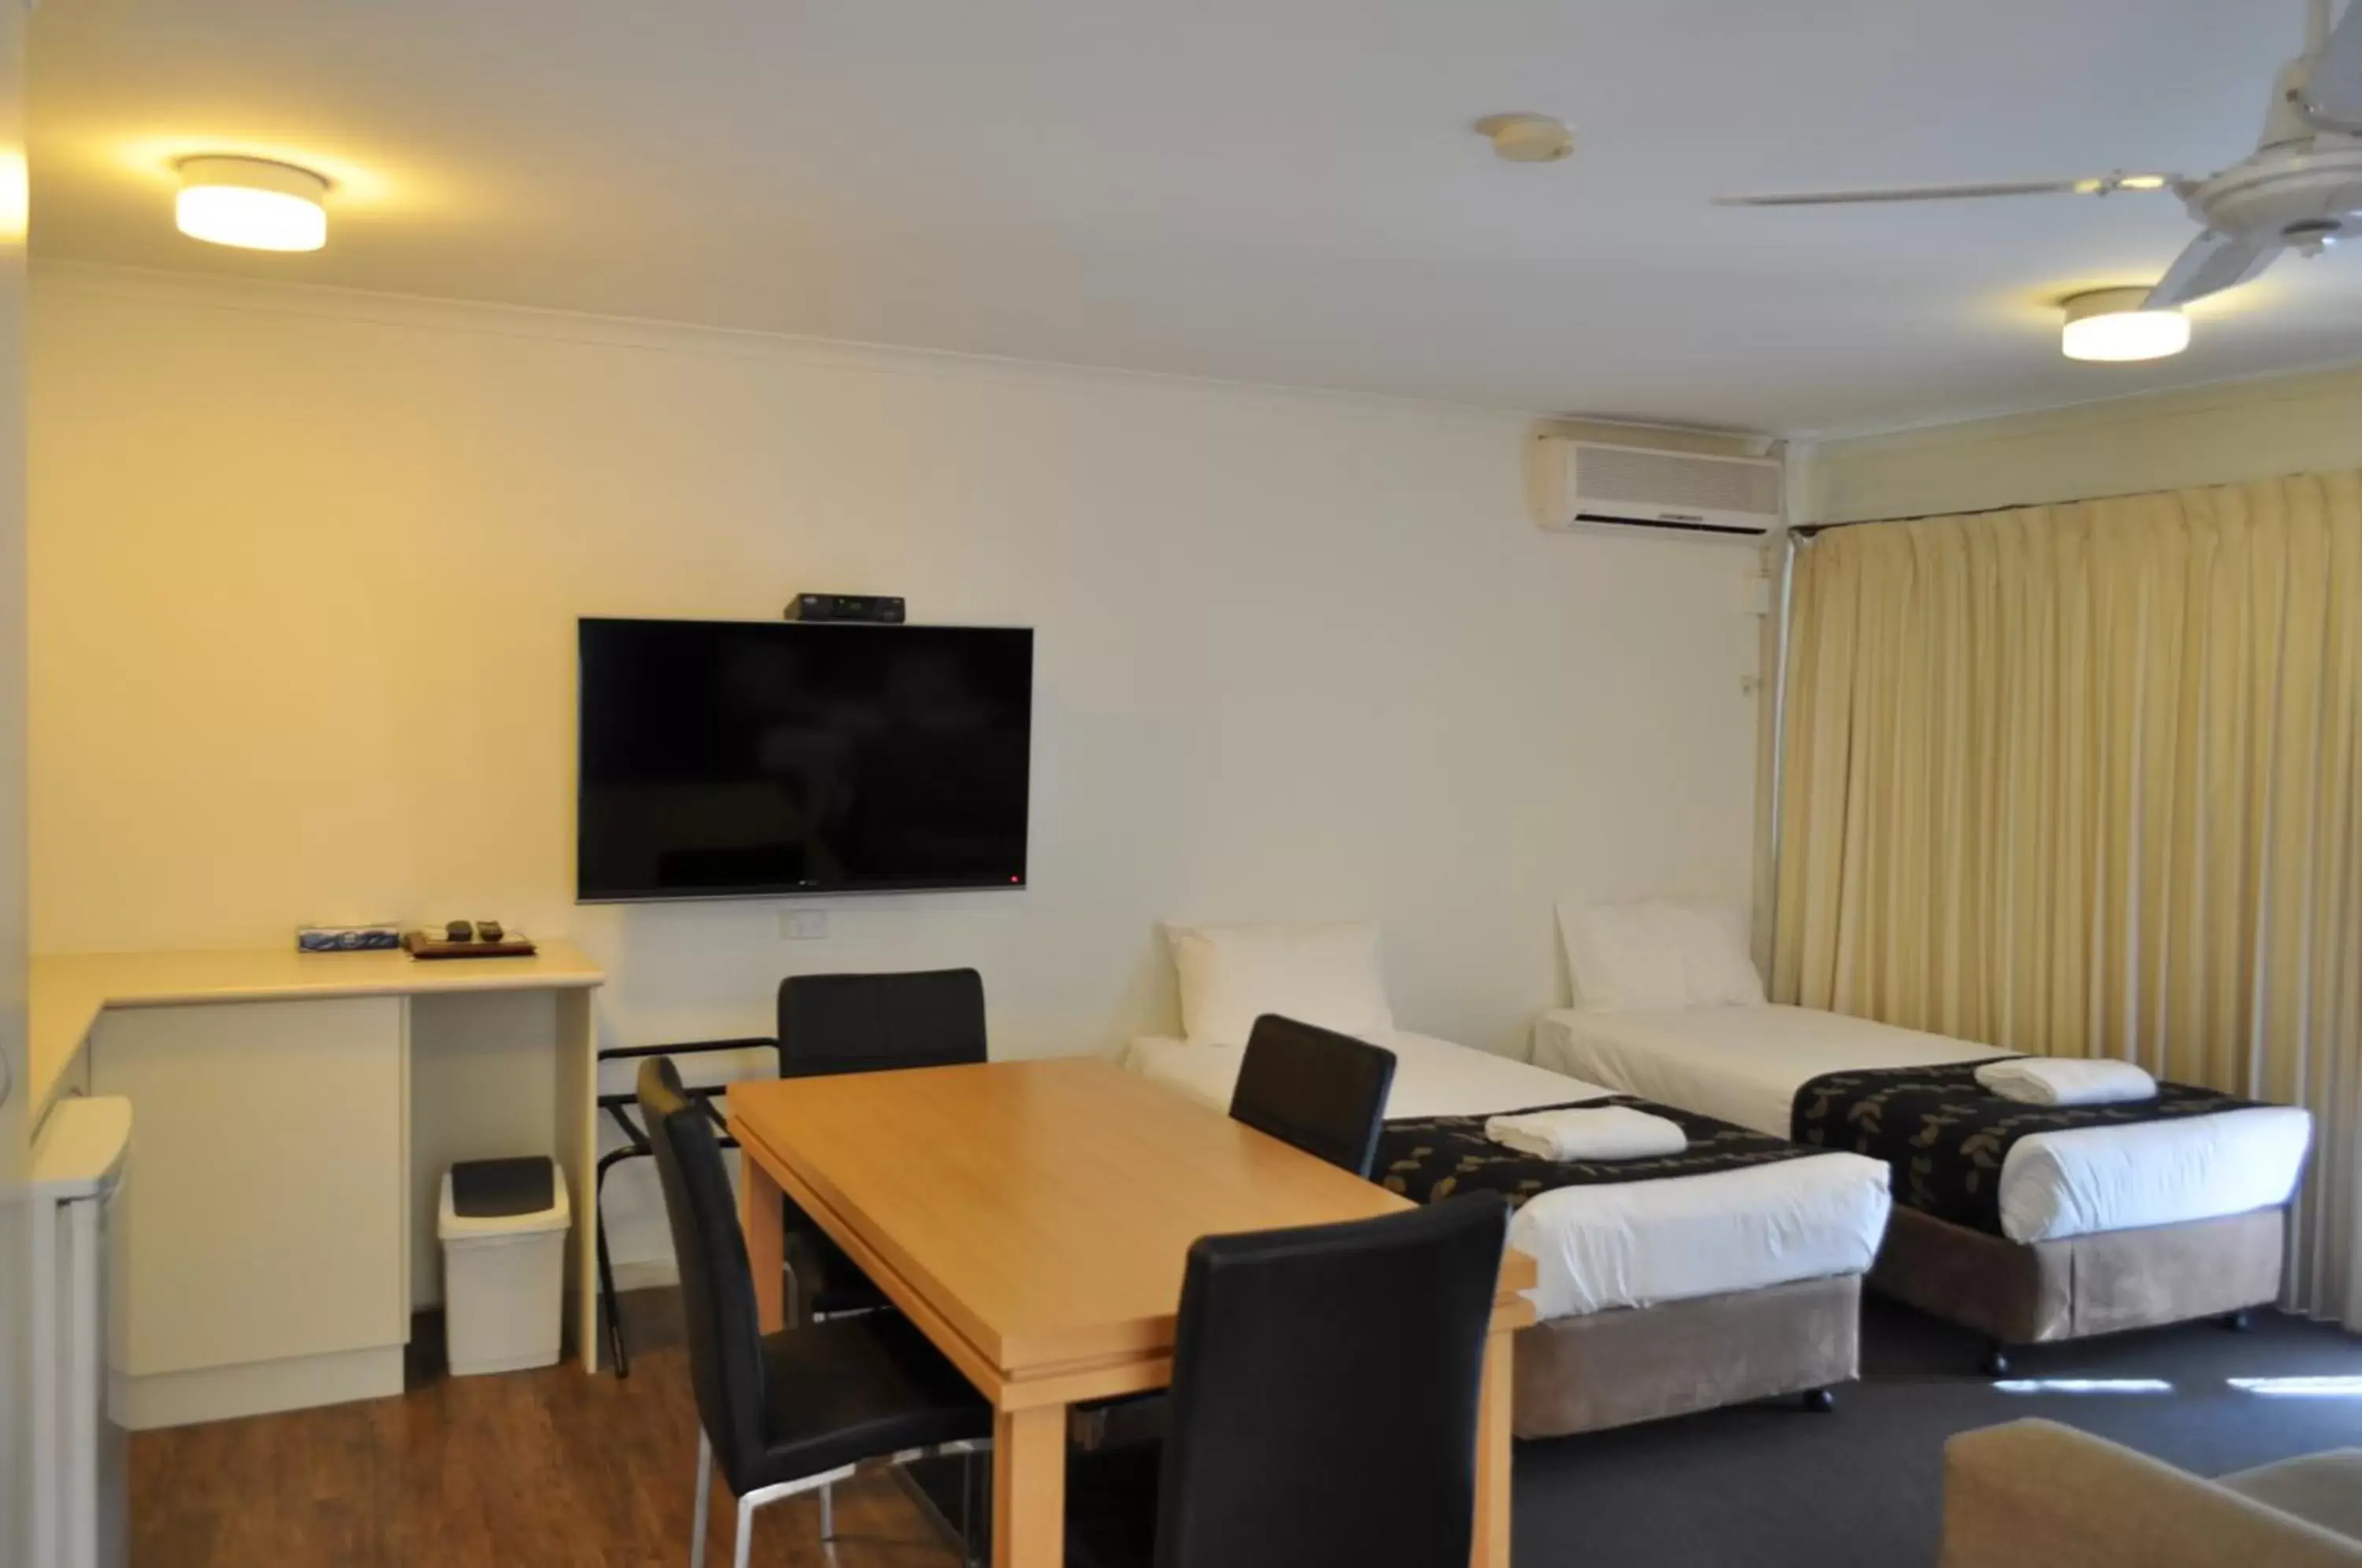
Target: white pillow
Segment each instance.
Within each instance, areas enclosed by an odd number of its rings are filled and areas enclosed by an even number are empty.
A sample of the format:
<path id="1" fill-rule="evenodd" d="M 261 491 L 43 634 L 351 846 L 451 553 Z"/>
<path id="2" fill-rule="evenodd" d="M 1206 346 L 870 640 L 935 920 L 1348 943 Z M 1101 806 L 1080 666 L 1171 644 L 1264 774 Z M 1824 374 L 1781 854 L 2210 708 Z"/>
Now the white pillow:
<path id="1" fill-rule="evenodd" d="M 1612 1011 L 1678 1009 L 1689 1005 L 1689 988 L 1679 951 L 1657 932 L 1649 904 L 1604 905 L 1565 902 L 1559 909 L 1562 935 L 1577 1006 L 1590 1011 Z"/>
<path id="2" fill-rule="evenodd" d="M 1559 909 L 1562 942 L 1578 1007 L 1595 1011 L 1672 1010 L 1698 1006 L 1760 1004 L 1766 998 L 1749 953 L 1745 914 L 1732 906 L 1662 900 L 1616 905 L 1563 902 Z"/>
<path id="3" fill-rule="evenodd" d="M 1650 907 L 1658 929 L 1679 952 L 1692 1006 L 1761 1005 L 1766 1001 L 1765 988 L 1751 959 L 1747 912 L 1728 903 L 1659 900 Z"/>
<path id="4" fill-rule="evenodd" d="M 1385 993 L 1377 925 L 1362 922 L 1327 925 L 1167 926 L 1176 973 L 1184 1033 L 1191 1044 L 1243 1044 L 1256 1018 L 1269 1012 L 1357 1036 L 1393 1029 L 1393 1017 Z"/>

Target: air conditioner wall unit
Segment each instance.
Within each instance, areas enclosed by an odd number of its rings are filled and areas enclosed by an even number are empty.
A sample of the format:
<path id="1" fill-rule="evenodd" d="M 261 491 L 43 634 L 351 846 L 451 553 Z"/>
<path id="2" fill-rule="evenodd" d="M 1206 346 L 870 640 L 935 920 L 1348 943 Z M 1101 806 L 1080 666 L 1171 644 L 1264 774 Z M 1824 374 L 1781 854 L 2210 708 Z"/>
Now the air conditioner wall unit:
<path id="1" fill-rule="evenodd" d="M 1550 434 L 1534 436 L 1536 522 L 1547 531 L 1571 531 L 1588 525 L 1620 526 L 1744 538 L 1760 537 L 1780 525 L 1783 488 L 1782 462 L 1774 458 L 1716 456 L 1607 444 Z"/>

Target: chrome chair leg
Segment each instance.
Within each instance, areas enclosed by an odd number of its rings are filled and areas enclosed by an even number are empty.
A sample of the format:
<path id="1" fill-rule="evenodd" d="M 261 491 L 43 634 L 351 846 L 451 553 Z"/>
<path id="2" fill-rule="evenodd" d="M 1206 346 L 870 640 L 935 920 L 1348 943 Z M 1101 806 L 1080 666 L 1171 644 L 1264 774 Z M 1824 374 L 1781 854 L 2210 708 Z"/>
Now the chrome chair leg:
<path id="1" fill-rule="evenodd" d="M 768 1504 L 812 1491 L 820 1493 L 821 1540 L 833 1544 L 835 1535 L 832 1488 L 836 1482 L 855 1478 L 859 1466 L 848 1464 L 825 1473 L 757 1489 L 737 1498 L 737 1530 L 733 1557 L 737 1568 L 746 1568 L 751 1546 L 751 1525 L 756 1511 Z M 972 1459 L 975 1452 L 990 1449 L 988 1441 L 962 1441 L 894 1454 L 889 1462 L 897 1464 L 923 1455 L 960 1453 L 963 1459 L 962 1527 L 964 1562 L 976 1560 L 965 1539 L 969 1530 Z M 710 1441 L 701 1430 L 700 1452 L 700 1492 L 696 1516 L 693 1568 L 702 1568 L 712 1456 Z"/>
<path id="2" fill-rule="evenodd" d="M 756 1493 L 738 1499 L 737 1518 L 734 1561 L 734 1568 L 747 1568 L 751 1546 L 751 1532 L 754 1515 L 758 1505 Z"/>
<path id="3" fill-rule="evenodd" d="M 775 1502 L 813 1491 L 822 1493 L 823 1531 L 831 1529 L 828 1518 L 828 1490 L 836 1481 L 851 1479 L 856 1473 L 855 1465 L 844 1465 L 832 1471 L 751 1491 L 738 1498 L 738 1528 L 734 1560 L 738 1568 L 745 1568 L 751 1541 L 751 1524 L 756 1510 Z"/>
<path id="4" fill-rule="evenodd" d="M 699 1458 L 690 1562 L 690 1568 L 705 1568 L 712 1482 L 712 1452 L 710 1441 L 701 1423 L 699 1441 Z"/>

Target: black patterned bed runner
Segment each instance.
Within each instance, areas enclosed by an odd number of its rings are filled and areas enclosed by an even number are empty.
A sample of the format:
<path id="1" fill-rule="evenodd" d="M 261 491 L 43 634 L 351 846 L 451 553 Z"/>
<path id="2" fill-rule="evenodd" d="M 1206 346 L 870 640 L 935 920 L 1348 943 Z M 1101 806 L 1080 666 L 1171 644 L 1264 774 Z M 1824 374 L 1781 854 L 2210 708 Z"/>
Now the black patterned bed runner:
<path id="1" fill-rule="evenodd" d="M 1616 1184 L 1700 1175 L 1770 1164 L 1826 1152 L 1628 1096 L 1614 1096 L 1501 1114 L 1581 1108 L 1628 1107 L 1667 1119 L 1681 1126 L 1689 1140 L 1688 1148 L 1675 1155 L 1607 1161 L 1553 1161 L 1532 1156 L 1493 1142 L 1484 1133 L 1488 1116 L 1436 1117 L 1386 1121 L 1381 1133 L 1374 1169 L 1379 1184 L 1424 1205 L 1459 1192 L 1482 1189 L 1503 1193 L 1516 1207 L 1546 1191 L 1570 1187 Z"/>
<path id="2" fill-rule="evenodd" d="M 1821 1075 L 1799 1087 L 1792 1106 L 1792 1135 L 1798 1143 L 1859 1153 L 1888 1163 L 1893 1200 L 1954 1223 L 2001 1235 L 2000 1177 L 2009 1150 L 2025 1136 L 2076 1129 L 2141 1124 L 2251 1108 L 2254 1103 L 2200 1088 L 2160 1082 L 2155 1099 L 2100 1105 L 2054 1107 L 2027 1104 L 1992 1093 L 1975 1079 L 1976 1068 L 2000 1057 L 1956 1064 L 1851 1070 Z"/>

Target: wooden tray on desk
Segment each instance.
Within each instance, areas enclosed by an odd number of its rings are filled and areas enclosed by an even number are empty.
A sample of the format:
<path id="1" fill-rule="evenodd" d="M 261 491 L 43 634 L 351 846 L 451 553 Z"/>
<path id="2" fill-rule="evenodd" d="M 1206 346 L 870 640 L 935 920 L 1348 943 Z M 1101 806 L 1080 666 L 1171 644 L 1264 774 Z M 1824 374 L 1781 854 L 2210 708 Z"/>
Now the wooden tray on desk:
<path id="1" fill-rule="evenodd" d="M 537 951 L 535 944 L 524 937 L 510 935 L 496 943 L 475 941 L 453 942 L 424 930 L 413 930 L 403 935 L 403 944 L 413 958 L 422 960 L 495 957 L 533 955 Z"/>

